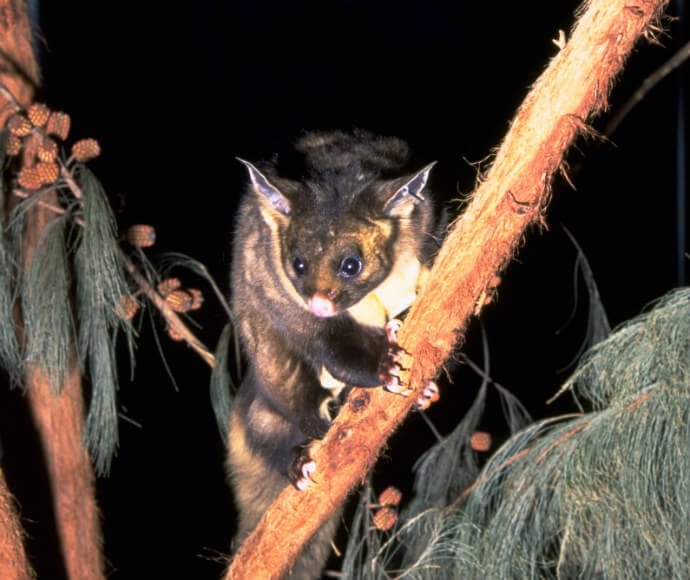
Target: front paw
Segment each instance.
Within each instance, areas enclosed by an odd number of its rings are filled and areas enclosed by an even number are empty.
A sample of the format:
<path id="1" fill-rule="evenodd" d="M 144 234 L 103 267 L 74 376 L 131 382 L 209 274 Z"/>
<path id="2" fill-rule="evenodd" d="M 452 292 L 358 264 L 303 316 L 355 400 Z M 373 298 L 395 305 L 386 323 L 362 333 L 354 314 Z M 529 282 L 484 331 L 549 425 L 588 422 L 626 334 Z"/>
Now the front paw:
<path id="1" fill-rule="evenodd" d="M 308 447 L 299 447 L 297 455 L 288 472 L 288 477 L 293 485 L 299 490 L 302 491 L 313 485 L 315 483 L 312 477 L 316 469 L 316 463 L 310 457 L 308 451 Z"/>
<path id="2" fill-rule="evenodd" d="M 409 386 L 409 372 L 411 364 L 411 357 L 407 351 L 398 345 L 397 339 L 397 335 L 402 323 L 398 319 L 393 319 L 387 323 L 385 330 L 389 345 L 387 350 L 379 365 L 379 377 L 385 389 L 391 392 L 404 396 L 408 396 L 412 391 Z"/>
<path id="3" fill-rule="evenodd" d="M 310 414 L 307 416 L 302 418 L 299 422 L 299 429 L 310 439 L 322 439 L 330 427 L 330 421 L 316 414 Z"/>
<path id="4" fill-rule="evenodd" d="M 409 396 L 413 391 L 409 385 L 409 372 L 412 360 L 411 355 L 404 349 L 398 345 L 397 338 L 398 332 L 402 324 L 401 320 L 393 319 L 387 323 L 385 330 L 389 343 L 389 347 L 381 362 L 379 375 L 385 389 L 391 392 L 405 396 Z M 430 381 L 417 398 L 416 407 L 421 410 L 426 410 L 431 404 L 439 399 L 439 390 L 435 382 Z"/>

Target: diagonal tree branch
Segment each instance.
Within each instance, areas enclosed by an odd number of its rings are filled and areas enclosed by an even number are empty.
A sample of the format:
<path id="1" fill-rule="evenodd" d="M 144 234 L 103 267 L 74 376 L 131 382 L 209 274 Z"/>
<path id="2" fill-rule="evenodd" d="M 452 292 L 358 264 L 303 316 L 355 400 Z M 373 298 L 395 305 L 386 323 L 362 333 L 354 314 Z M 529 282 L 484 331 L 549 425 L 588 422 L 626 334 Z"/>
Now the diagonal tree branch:
<path id="1" fill-rule="evenodd" d="M 400 343 L 412 354 L 411 384 L 416 390 L 435 375 L 463 337 L 469 318 L 482 307 L 483 298 L 495 277 L 510 261 L 529 224 L 540 223 L 549 198 L 553 174 L 562 170 L 563 154 L 578 134 L 591 132 L 584 121 L 606 109 L 609 88 L 640 35 L 652 38 L 666 0 L 592 0 L 584 4 L 569 41 L 552 60 L 519 109 L 487 175 L 473 195 L 470 205 L 453 227 L 437 259 L 428 284 L 413 307 L 400 334 Z M 225 578 L 278 578 L 290 568 L 305 542 L 346 497 L 351 488 L 364 478 L 386 441 L 411 408 L 415 398 L 394 397 L 380 389 L 371 390 L 355 389 L 324 439 L 313 444 L 310 452 L 318 467 L 315 476 L 318 484 L 305 491 L 286 488 L 238 551 Z"/>

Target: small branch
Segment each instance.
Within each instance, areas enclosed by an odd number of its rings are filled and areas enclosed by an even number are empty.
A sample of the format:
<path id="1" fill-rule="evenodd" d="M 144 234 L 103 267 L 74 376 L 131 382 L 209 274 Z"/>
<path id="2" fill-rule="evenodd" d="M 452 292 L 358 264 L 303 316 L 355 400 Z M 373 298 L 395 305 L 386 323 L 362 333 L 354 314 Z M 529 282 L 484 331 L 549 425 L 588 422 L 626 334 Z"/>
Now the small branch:
<path id="1" fill-rule="evenodd" d="M 175 330 L 201 357 L 211 368 L 215 365 L 215 357 L 205 346 L 188 328 L 178 315 L 169 306 L 165 300 L 139 271 L 135 265 L 124 252 L 120 249 L 118 253 L 119 258 L 125 268 L 135 280 L 141 291 L 159 310 L 171 328 Z M 72 177 L 68 169 L 60 162 L 61 174 L 69 188 L 77 199 L 83 199 L 83 193 Z M 65 214 L 64 209 L 51 203 L 40 200 L 35 203 L 44 208 L 56 214 Z M 37 192 L 31 194 L 15 188 L 12 194 L 25 199 L 37 194 Z M 74 219 L 77 224 L 83 226 L 84 222 L 78 217 Z M 211 279 L 213 289 L 219 291 Z"/>
<path id="2" fill-rule="evenodd" d="M 76 199 L 83 200 L 83 195 L 81 189 L 75 181 L 71 173 L 66 165 L 59 160 L 58 159 L 58 163 L 60 167 L 60 173 L 65 182 Z"/>
<path id="3" fill-rule="evenodd" d="M 171 253 L 166 255 L 170 260 L 172 266 L 178 266 L 185 267 L 203 278 L 211 287 L 217 299 L 231 321 L 234 319 L 233 315 L 227 300 L 223 293 L 204 264 L 184 254 L 178 253 Z"/>
<path id="4" fill-rule="evenodd" d="M 530 448 L 526 448 L 511 457 L 503 463 L 495 468 L 489 475 L 478 479 L 464 490 L 459 497 L 446 507 L 446 511 L 449 512 L 456 508 L 466 497 L 484 481 L 488 478 L 496 474 L 528 454 L 531 450 Z"/>
<path id="5" fill-rule="evenodd" d="M 627 410 L 631 410 L 651 396 L 652 393 L 653 392 L 649 391 L 641 395 L 634 401 L 628 405 Z"/>
<path id="6" fill-rule="evenodd" d="M 231 310 L 227 300 L 225 296 L 222 292 L 204 264 L 200 263 L 198 265 L 203 273 L 204 277 L 211 287 L 217 299 L 226 313 L 228 317 L 228 319 L 232 321 L 234 318 Z"/>
<path id="7" fill-rule="evenodd" d="M 21 105 L 17 101 L 11 91 L 2 83 L 0 83 L 0 96 L 4 97 L 8 104 L 10 112 L 14 113 L 22 109 Z M 8 112 L 6 110 L 5 114 Z"/>
<path id="8" fill-rule="evenodd" d="M 158 308 L 170 327 L 176 331 L 187 343 L 211 368 L 215 365 L 215 357 L 204 345 L 188 328 L 177 314 L 170 307 L 165 300 L 139 271 L 123 250 L 119 249 L 118 255 L 123 265 L 149 300 Z M 66 165 L 60 162 L 61 175 L 72 193 L 78 199 L 83 199 L 83 194 L 79 186 L 75 181 Z"/>
<path id="9" fill-rule="evenodd" d="M 46 202 L 42 200 L 38 200 L 36 203 L 41 207 L 56 214 L 60 215 L 64 215 L 66 210 L 49 202 Z M 12 192 L 15 196 L 23 199 L 27 199 L 36 195 L 38 195 L 42 192 L 38 191 L 29 193 L 19 189 L 14 188 Z M 79 222 L 82 220 L 77 220 L 80 226 L 84 224 Z M 51 187 L 46 190 L 49 191 L 54 188 Z"/>
<path id="10" fill-rule="evenodd" d="M 541 453 L 537 459 L 537 463 L 540 463 L 552 450 L 560 445 L 564 441 L 565 441 L 579 432 L 587 426 L 591 422 L 588 420 L 584 420 L 579 424 L 574 427 L 560 437 L 555 441 L 545 450 Z"/>
<path id="11" fill-rule="evenodd" d="M 196 351 L 209 366 L 213 367 L 215 363 L 215 357 L 188 328 L 177 314 L 169 306 L 156 290 L 139 271 L 136 266 L 122 250 L 119 250 L 119 257 L 124 267 L 136 281 L 140 289 L 159 310 L 171 328 Z M 60 170 L 60 178 L 64 183 L 56 182 L 42 189 L 29 193 L 16 188 L 12 191 L 14 195 L 24 199 L 66 186 L 77 200 L 83 200 L 83 193 L 79 185 L 75 180 L 69 167 L 75 158 L 72 156 L 65 162 L 58 158 L 54 159 Z M 0 96 L 4 96 L 14 113 L 24 109 L 8 88 L 0 81 Z M 56 214 L 63 215 L 66 211 L 55 203 L 47 202 L 41 199 L 35 202 L 38 206 Z M 34 127 L 31 133 L 38 138 L 46 138 L 44 128 Z M 214 291 L 220 297 L 220 291 L 214 281 L 207 275 Z M 84 223 L 81 218 L 74 216 L 74 222 L 83 227 Z M 221 298 L 221 303 L 227 308 L 225 300 Z"/>
<path id="12" fill-rule="evenodd" d="M 583 420 L 558 438 L 546 449 L 538 456 L 536 462 L 539 463 L 553 450 L 588 426 L 594 420 L 588 418 L 582 413 L 572 413 L 544 420 L 539 427 L 540 431 L 546 425 L 558 421 L 574 418 L 583 418 Z M 460 503 L 480 484 L 504 469 L 530 452 L 533 448 L 527 447 L 492 469 L 490 473 L 482 473 L 474 483 L 464 490 L 462 494 L 447 508 L 448 512 Z M 632 410 L 652 395 L 655 385 L 650 385 L 646 391 L 636 396 L 634 400 L 623 408 L 618 415 Z"/>
<path id="13" fill-rule="evenodd" d="M 124 252 L 120 248 L 119 253 L 120 259 L 126 269 L 134 279 L 137 284 L 142 291 L 148 298 L 159 310 L 166 320 L 171 328 L 175 330 L 188 344 L 210 367 L 214 367 L 215 363 L 215 357 L 203 344 L 188 328 L 177 314 L 170 307 L 165 300 L 139 271 L 135 265 Z"/>
<path id="14" fill-rule="evenodd" d="M 603 135 L 610 138 L 620 124 L 636 105 L 644 99 L 654 87 L 690 57 L 690 41 L 688 41 L 669 59 L 660 67 L 647 77 L 630 98 L 629 97 L 620 109 L 606 124 Z"/>
<path id="15" fill-rule="evenodd" d="M 488 479 L 525 456 L 533 449 L 530 447 L 526 447 L 497 466 L 492 469 L 490 473 L 482 472 L 475 482 L 469 486 L 450 504 L 446 507 L 446 511 L 449 512 L 456 508 L 468 495 L 482 483 Z M 539 429 L 542 429 L 545 425 L 559 421 L 574 418 L 580 418 L 584 415 L 581 413 L 573 413 L 551 418 L 545 420 L 540 423 Z M 562 441 L 559 439 L 549 450 L 549 451 Z M 581 425 L 572 431 L 578 431 L 585 425 Z M 538 457 L 540 461 L 547 452 Z"/>

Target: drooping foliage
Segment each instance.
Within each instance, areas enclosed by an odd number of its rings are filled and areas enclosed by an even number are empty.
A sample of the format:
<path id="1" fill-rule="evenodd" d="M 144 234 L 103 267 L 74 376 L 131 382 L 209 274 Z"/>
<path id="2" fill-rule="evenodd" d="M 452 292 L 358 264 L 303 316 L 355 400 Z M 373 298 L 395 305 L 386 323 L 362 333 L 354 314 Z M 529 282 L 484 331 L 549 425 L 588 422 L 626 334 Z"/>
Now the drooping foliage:
<path id="1" fill-rule="evenodd" d="M 398 552 L 398 570 L 380 568 L 381 558 L 368 558 L 347 570 L 347 578 L 385 578 L 391 573 L 401 578 L 535 578 L 690 578 L 690 355 L 690 288 L 673 291 L 647 312 L 620 327 L 607 338 L 589 350 L 563 388 L 572 392 L 583 412 L 536 422 L 514 435 L 488 461 L 472 486 L 444 505 L 435 505 L 402 523 L 384 546 L 389 554 L 393 545 Z M 444 477 L 443 461 L 437 462 L 441 470 L 418 469 L 417 479 L 432 480 Z M 349 552 L 345 562 L 355 561 Z"/>
<path id="2" fill-rule="evenodd" d="M 15 295 L 13 284 L 17 274 L 17 264 L 6 228 L 2 227 L 0 235 L 0 364 L 8 373 L 13 384 L 19 381 L 18 374 L 22 366 L 20 350 L 14 325 L 13 310 Z M 7 136 L 7 131 L 0 131 L 0 167 L 4 168 L 6 164 L 5 147 Z M 6 197 L 5 192 L 6 188 L 4 171 L 0 171 L 0 207 L 6 207 Z"/>
<path id="3" fill-rule="evenodd" d="M 36 368 L 50 381 L 53 392 L 59 394 L 73 366 L 77 364 L 90 385 L 88 410 L 83 436 L 98 473 L 107 472 L 117 445 L 118 436 L 116 395 L 117 377 L 113 337 L 121 329 L 131 344 L 132 328 L 122 311 L 122 300 L 128 293 L 128 285 L 118 252 L 118 240 L 114 216 L 102 186 L 91 172 L 81 163 L 71 164 L 67 175 L 57 175 L 53 182 L 29 194 L 17 189 L 19 202 L 12 204 L 0 234 L 0 320 L 3 333 L 0 361 L 15 384 L 23 384 L 22 378 L 29 368 Z M 42 230 L 36 232 L 36 238 L 28 247 L 25 237 L 27 223 L 40 203 L 50 216 Z M 20 334 L 16 333 L 15 316 L 21 311 L 22 327 Z M 2 191 L 6 195 L 10 184 L 3 180 Z"/>
<path id="4" fill-rule="evenodd" d="M 131 339 L 130 328 L 120 314 L 123 296 L 127 295 L 127 286 L 121 262 L 118 258 L 117 231 L 113 214 L 100 182 L 86 167 L 80 166 L 75 176 L 83 194 L 83 225 L 77 232 L 74 254 L 74 268 L 76 283 L 76 304 L 78 324 L 78 344 L 79 358 L 83 366 L 88 369 L 91 382 L 91 399 L 85 426 L 85 438 L 93 458 L 97 472 L 106 472 L 117 444 L 117 407 L 116 403 L 117 371 L 113 340 L 114 329 L 122 328 Z"/>

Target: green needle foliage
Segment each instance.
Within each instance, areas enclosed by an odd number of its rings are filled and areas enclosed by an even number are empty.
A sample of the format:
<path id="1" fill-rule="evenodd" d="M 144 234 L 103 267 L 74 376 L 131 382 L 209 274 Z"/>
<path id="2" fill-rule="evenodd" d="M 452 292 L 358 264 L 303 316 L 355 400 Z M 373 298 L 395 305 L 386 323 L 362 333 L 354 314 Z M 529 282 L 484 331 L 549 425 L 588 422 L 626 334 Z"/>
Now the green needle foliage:
<path id="1" fill-rule="evenodd" d="M 112 333 L 118 327 L 124 330 L 128 340 L 132 340 L 131 327 L 117 314 L 121 311 L 122 298 L 128 291 L 123 269 L 119 260 L 115 221 L 105 193 L 100 183 L 90 171 L 83 166 L 78 166 L 74 176 L 83 194 L 83 227 L 79 230 L 75 244 L 74 269 L 76 281 L 76 296 L 78 327 L 78 349 L 80 362 L 88 369 L 91 382 L 91 399 L 85 426 L 86 443 L 92 455 L 97 473 L 107 472 L 116 447 L 118 438 L 116 397 L 117 383 L 117 373 Z"/>
<path id="2" fill-rule="evenodd" d="M 0 232 L 0 364 L 9 374 L 12 384 L 18 384 L 20 373 L 22 367 L 21 356 L 16 334 L 14 328 L 14 322 L 12 314 L 14 301 L 12 286 L 12 280 L 16 271 L 15 264 L 11 257 L 3 232 Z"/>
<path id="3" fill-rule="evenodd" d="M 12 247 L 4 228 L 0 229 L 0 365 L 8 372 L 12 384 L 19 384 L 22 365 L 22 359 L 16 333 L 14 327 L 13 311 L 15 300 L 15 293 L 13 289 L 13 282 L 17 276 L 17 264 L 13 257 Z M 8 131 L 2 130 L 0 134 L 0 168 L 4 168 L 6 163 L 5 154 L 5 143 Z M 6 207 L 5 192 L 4 171 L 0 171 L 0 207 Z"/>
<path id="4" fill-rule="evenodd" d="M 230 343 L 233 338 L 233 324 L 229 322 L 225 326 L 218 341 L 215 353 L 215 364 L 211 373 L 210 388 L 210 399 L 222 441 L 227 445 L 229 432 L 229 419 L 232 408 L 232 401 L 234 397 L 234 387 L 228 367 L 228 355 L 230 348 Z"/>
<path id="5" fill-rule="evenodd" d="M 455 571 L 469 578 L 690 578 L 690 376 L 690 290 L 684 289 L 671 293 L 652 310 L 633 320 L 591 350 L 564 387 L 571 388 L 582 405 L 590 405 L 592 411 L 557 424 L 547 421 L 529 428 L 505 445 L 488 464 L 466 503 L 450 517 L 457 532 L 453 544 L 472 547 L 472 559 L 455 562 Z"/>
<path id="6" fill-rule="evenodd" d="M 122 316 L 122 297 L 128 293 L 127 284 L 119 258 L 114 217 L 102 187 L 93 174 L 79 163 L 72 173 L 80 192 L 73 191 L 63 180 L 32 194 L 13 207 L 0 235 L 0 324 L 2 329 L 0 361 L 15 383 L 21 383 L 23 374 L 30 367 L 37 367 L 51 380 L 53 392 L 59 395 L 72 365 L 78 363 L 91 385 L 89 406 L 84 429 L 84 439 L 93 459 L 96 472 L 100 474 L 107 472 L 117 445 L 118 436 L 116 395 L 117 385 L 114 339 L 117 330 L 123 330 L 132 352 L 132 327 Z M 40 232 L 32 250 L 31 261 L 23 270 L 17 266 L 24 247 L 25 218 L 29 209 L 48 198 L 47 193 L 56 191 L 59 205 L 51 207 L 56 216 Z M 23 345 L 19 348 L 13 314 L 20 298 L 23 321 Z"/>
<path id="7" fill-rule="evenodd" d="M 416 475 L 414 485 L 415 495 L 403 513 L 403 518 L 408 519 L 426 509 L 446 506 L 453 502 L 475 479 L 478 473 L 476 452 L 472 448 L 470 442 L 472 434 L 477 430 L 485 408 L 489 383 L 485 380 L 482 384 L 474 402 L 461 421 L 449 435 L 435 444 L 418 459 L 414 467 Z M 529 414 L 516 397 L 499 385 L 494 383 L 507 416 L 511 421 L 511 432 L 531 421 Z"/>
<path id="8" fill-rule="evenodd" d="M 73 356 L 75 331 L 71 311 L 67 253 L 65 242 L 65 232 L 66 218 L 62 215 L 49 223 L 42 232 L 24 281 L 22 297 L 26 342 L 26 364 L 39 366 L 52 383 L 53 392 L 57 394 L 61 391 Z"/>
<path id="9" fill-rule="evenodd" d="M 448 546 L 454 532 L 448 529 L 445 519 L 447 509 L 475 480 L 479 472 L 477 456 L 471 445 L 471 436 L 477 429 L 485 409 L 490 386 L 496 390 L 512 433 L 531 421 L 529 414 L 519 401 L 502 386 L 490 380 L 486 369 L 481 372 L 484 378 L 474 402 L 461 421 L 450 434 L 442 438 L 425 452 L 415 463 L 414 495 L 402 512 L 400 522 L 390 533 L 377 530 L 372 519 L 376 505 L 368 482 L 365 487 L 354 516 L 342 569 L 343 578 L 374 580 L 402 577 L 407 578 L 426 578 L 430 567 L 439 566 L 448 569 L 447 563 L 439 564 L 439 558 L 445 561 L 448 555 L 442 555 L 437 546 Z M 468 556 L 472 555 L 467 548 L 462 548 Z"/>
<path id="10" fill-rule="evenodd" d="M 346 578 L 501 579 L 583 578 L 690 579 L 690 288 L 673 291 L 652 309 L 627 323 L 591 349 L 562 389 L 571 389 L 583 412 L 539 421 L 518 432 L 492 456 L 471 487 L 454 499 L 408 517 L 386 542 L 372 542 L 366 558 L 362 558 L 363 535 L 351 540 L 343 571 Z M 433 482 L 417 488 L 418 493 L 435 488 L 446 475 L 446 461 L 436 451 L 438 469 L 426 465 L 417 476 Z M 390 554 L 393 546 L 399 551 L 398 568 L 381 566 L 383 554 Z M 458 469 L 464 469 L 461 452 L 456 459 Z M 453 445 L 452 434 L 446 444 Z M 360 505 L 360 520 L 365 513 Z"/>
<path id="11" fill-rule="evenodd" d="M 204 265 L 198 261 L 182 253 L 166 253 L 160 266 L 165 277 L 175 268 L 184 268 L 203 278 L 211 287 L 214 293 L 227 313 L 229 321 L 225 326 L 218 340 L 214 354 L 215 363 L 212 370 L 209 387 L 210 399 L 221 439 L 226 446 L 228 442 L 229 422 L 234 396 L 241 378 L 242 363 L 240 349 L 239 339 L 235 332 L 235 328 L 233 316 L 225 297 Z M 234 354 L 234 375 L 230 370 L 230 357 L 231 347 Z"/>

